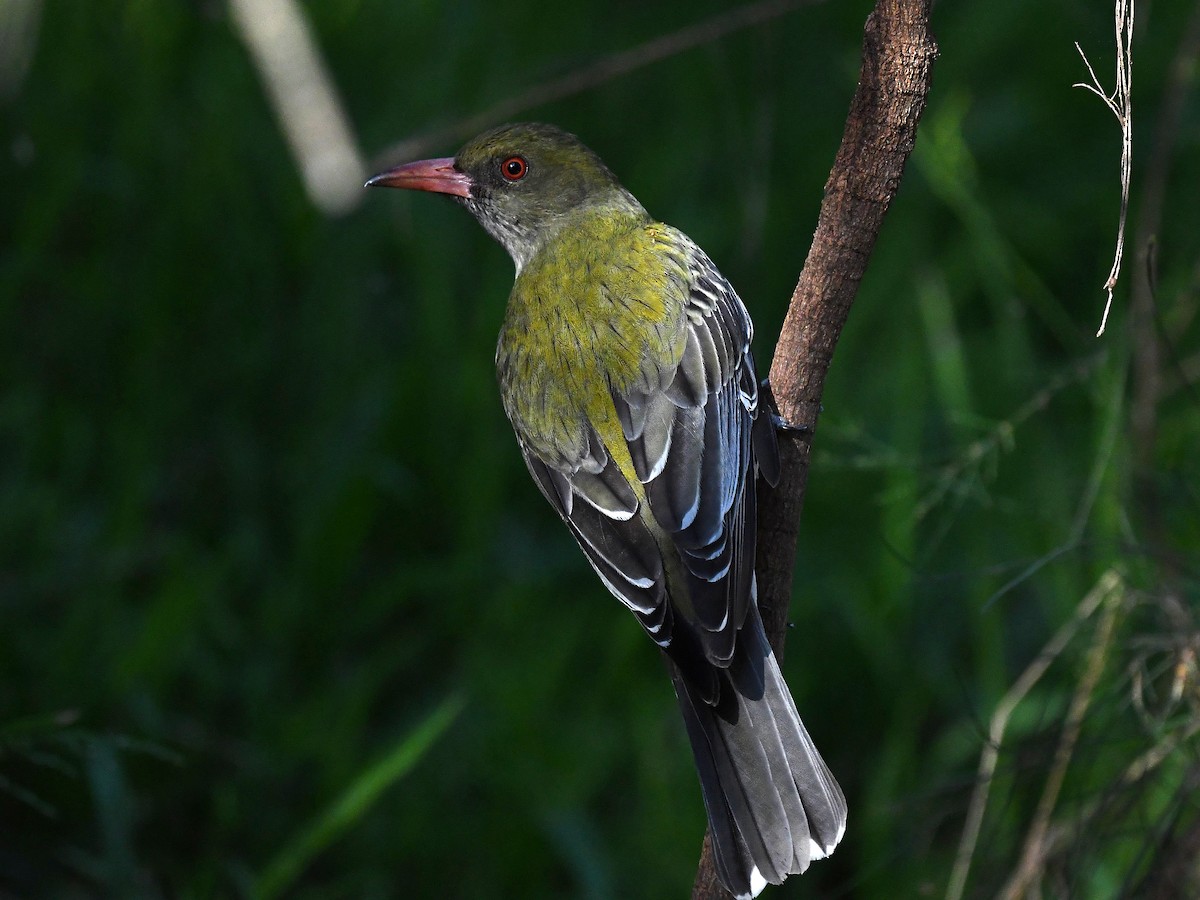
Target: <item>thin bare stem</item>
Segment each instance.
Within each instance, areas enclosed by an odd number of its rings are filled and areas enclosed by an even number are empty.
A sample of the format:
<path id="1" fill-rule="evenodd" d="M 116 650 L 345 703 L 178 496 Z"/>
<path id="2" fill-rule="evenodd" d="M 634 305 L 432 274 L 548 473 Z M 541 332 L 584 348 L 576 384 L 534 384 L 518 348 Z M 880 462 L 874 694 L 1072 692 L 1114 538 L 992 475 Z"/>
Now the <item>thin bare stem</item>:
<path id="1" fill-rule="evenodd" d="M 1117 602 L 1120 593 L 1114 592 L 1107 595 L 1104 613 L 1095 633 L 1084 673 L 1073 696 L 1055 755 L 1054 763 L 1049 773 L 1022 851 L 1021 858 L 1016 871 L 999 896 L 1003 900 L 1017 900 L 1026 894 L 1030 887 L 1042 874 L 1050 845 L 1047 839 L 1051 818 L 1078 740 L 1087 711 L 1104 668 L 1121 604 Z"/>
<path id="2" fill-rule="evenodd" d="M 1086 89 L 1101 98 L 1117 119 L 1122 131 L 1121 178 L 1121 202 L 1115 252 L 1112 267 L 1103 288 L 1107 293 L 1107 299 L 1097 337 L 1103 335 L 1112 304 L 1114 288 L 1117 282 L 1122 264 L 1131 177 L 1132 141 L 1132 43 L 1134 24 L 1134 0 L 1116 0 L 1115 11 L 1116 58 L 1116 85 L 1111 95 L 1105 91 L 1086 55 L 1077 41 L 1075 45 L 1088 71 L 1092 83 L 1080 82 L 1072 86 Z"/>
<path id="3" fill-rule="evenodd" d="M 1104 355 L 1098 355 L 1074 365 L 1066 372 L 1057 376 L 1022 404 L 1006 419 L 997 423 L 982 437 L 972 442 L 940 472 L 933 487 L 920 498 L 914 507 L 913 521 L 919 523 L 945 500 L 962 480 L 978 469 L 984 461 L 1012 442 L 1019 427 L 1039 413 L 1047 409 L 1059 393 L 1092 377 L 1104 360 Z"/>
<path id="4" fill-rule="evenodd" d="M 1118 572 L 1109 569 L 1078 605 L 1072 619 L 1064 623 L 1000 701 L 991 719 L 988 740 L 981 752 L 976 785 L 970 803 L 955 862 L 947 888 L 946 900 L 962 900 L 999 757 L 1000 750 L 1011 715 L 1070 642 L 1083 624 L 1089 619 L 1106 599 L 1119 589 L 1122 581 Z"/>
<path id="5" fill-rule="evenodd" d="M 1200 731 L 1200 718 L 1193 718 L 1177 730 L 1170 732 L 1157 743 L 1134 759 L 1123 771 L 1119 780 L 1120 787 L 1127 788 L 1132 787 L 1160 766 L 1164 761 L 1178 753 L 1181 747 L 1185 747 Z M 1070 816 L 1068 820 L 1058 822 L 1051 826 L 1044 839 L 1043 859 L 1048 859 L 1061 851 L 1073 837 L 1089 827 L 1103 808 L 1103 804 L 1097 800 L 1092 800 Z"/>
<path id="6" fill-rule="evenodd" d="M 736 8 L 653 39 L 635 47 L 602 58 L 568 73 L 560 78 L 540 84 L 498 102 L 480 112 L 433 130 L 401 140 L 380 154 L 374 165 L 378 168 L 385 168 L 399 162 L 427 154 L 431 150 L 462 139 L 498 123 L 511 119 L 529 109 L 575 95 L 659 61 L 716 41 L 732 33 L 761 24 L 822 0 L 763 0 L 758 3 Z"/>

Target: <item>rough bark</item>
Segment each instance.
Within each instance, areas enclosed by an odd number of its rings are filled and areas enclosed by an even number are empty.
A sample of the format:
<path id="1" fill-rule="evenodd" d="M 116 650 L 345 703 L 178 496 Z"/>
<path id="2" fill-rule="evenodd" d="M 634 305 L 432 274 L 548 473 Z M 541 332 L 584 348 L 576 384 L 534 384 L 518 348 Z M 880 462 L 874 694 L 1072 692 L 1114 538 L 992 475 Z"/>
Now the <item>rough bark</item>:
<path id="1" fill-rule="evenodd" d="M 778 411 L 787 422 L 816 427 L 827 371 L 886 213 L 898 189 L 904 167 L 914 145 L 918 121 L 924 109 L 937 48 L 929 28 L 930 0 L 879 0 L 866 23 L 859 84 L 851 104 L 841 144 L 827 183 L 816 232 L 782 327 L 769 373 Z M 759 602 L 768 636 L 777 653 L 782 657 L 795 560 L 797 531 L 806 487 L 813 432 L 781 434 L 782 479 L 776 489 L 760 489 L 757 567 Z M 729 897 L 717 880 L 710 838 L 706 836 L 691 900 L 724 900 Z"/>

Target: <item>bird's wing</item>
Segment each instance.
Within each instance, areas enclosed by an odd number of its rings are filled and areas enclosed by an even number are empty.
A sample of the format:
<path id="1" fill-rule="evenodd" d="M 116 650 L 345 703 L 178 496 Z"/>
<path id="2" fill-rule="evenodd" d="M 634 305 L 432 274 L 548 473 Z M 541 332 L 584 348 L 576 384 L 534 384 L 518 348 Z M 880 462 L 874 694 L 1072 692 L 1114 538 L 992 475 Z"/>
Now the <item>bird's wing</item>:
<path id="1" fill-rule="evenodd" d="M 686 344 L 664 390 L 630 391 L 614 398 L 637 475 L 644 484 L 653 518 L 670 535 L 682 562 L 687 594 L 687 608 L 676 598 L 675 605 L 693 627 L 705 659 L 718 666 L 727 666 L 734 652 L 735 638 L 752 600 L 756 515 L 751 463 L 757 455 L 773 468 L 776 451 L 773 430 L 765 415 L 760 421 L 758 384 L 750 348 L 753 325 L 738 295 L 703 251 L 681 234 L 675 235 L 688 251 L 688 296 L 686 306 Z"/>
<path id="2" fill-rule="evenodd" d="M 665 649 L 670 645 L 672 632 L 671 609 L 667 599 L 662 555 L 649 529 L 637 513 L 639 502 L 630 485 L 597 436 L 592 432 L 590 445 L 594 453 L 586 462 L 598 465 L 598 472 L 581 467 L 568 470 L 549 464 L 521 441 L 521 449 L 526 464 L 540 490 L 561 515 L 605 585 L 635 614 L 648 634 Z"/>
<path id="3" fill-rule="evenodd" d="M 590 427 L 583 451 L 571 460 L 548 461 L 522 442 L 523 455 L 537 485 L 567 523 L 606 586 L 636 614 L 647 632 L 671 655 L 703 694 L 717 691 L 713 666 L 728 667 L 752 597 L 755 534 L 754 490 L 749 475 L 755 453 L 772 467 L 776 455 L 774 432 L 764 416 L 758 423 L 758 385 L 750 350 L 752 326 L 741 300 L 704 252 L 681 233 L 671 230 L 672 248 L 683 253 L 687 275 L 676 282 L 685 291 L 682 349 L 676 359 L 642 362 L 656 370 L 625 391 L 613 390 L 613 400 L 634 470 L 645 489 L 635 492 L 604 443 Z M 639 494 L 644 494 L 654 521 L 639 514 Z"/>

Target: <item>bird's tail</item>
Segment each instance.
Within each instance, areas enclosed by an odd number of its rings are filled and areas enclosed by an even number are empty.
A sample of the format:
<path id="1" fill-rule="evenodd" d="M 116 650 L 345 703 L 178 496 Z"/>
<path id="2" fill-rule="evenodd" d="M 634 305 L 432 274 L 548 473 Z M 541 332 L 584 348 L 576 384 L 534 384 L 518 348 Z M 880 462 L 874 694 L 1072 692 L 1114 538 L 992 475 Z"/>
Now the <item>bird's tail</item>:
<path id="1" fill-rule="evenodd" d="M 673 664 L 671 668 L 675 689 L 695 757 L 713 841 L 718 872 L 723 883 L 738 899 L 756 896 L 767 883 L 779 884 L 790 874 L 803 872 L 812 860 L 829 856 L 844 834 L 847 811 L 844 795 L 807 733 L 766 638 L 756 610 L 752 610 L 739 636 L 739 650 L 722 686 L 720 703 L 713 707 L 694 692 Z"/>

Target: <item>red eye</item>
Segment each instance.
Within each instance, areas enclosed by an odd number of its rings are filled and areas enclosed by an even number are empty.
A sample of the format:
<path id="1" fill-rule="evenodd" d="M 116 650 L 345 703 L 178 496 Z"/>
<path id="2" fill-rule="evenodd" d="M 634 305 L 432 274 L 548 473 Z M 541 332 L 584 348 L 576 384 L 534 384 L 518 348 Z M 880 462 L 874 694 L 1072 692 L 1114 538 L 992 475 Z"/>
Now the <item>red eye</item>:
<path id="1" fill-rule="evenodd" d="M 518 156 L 514 156 L 505 160 L 501 165 L 501 173 L 505 179 L 514 182 L 523 178 L 527 173 L 528 168 L 525 158 Z"/>

